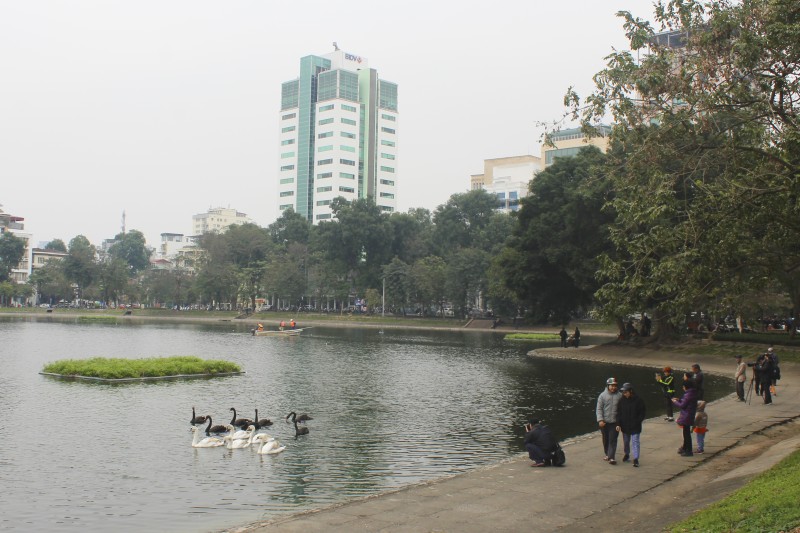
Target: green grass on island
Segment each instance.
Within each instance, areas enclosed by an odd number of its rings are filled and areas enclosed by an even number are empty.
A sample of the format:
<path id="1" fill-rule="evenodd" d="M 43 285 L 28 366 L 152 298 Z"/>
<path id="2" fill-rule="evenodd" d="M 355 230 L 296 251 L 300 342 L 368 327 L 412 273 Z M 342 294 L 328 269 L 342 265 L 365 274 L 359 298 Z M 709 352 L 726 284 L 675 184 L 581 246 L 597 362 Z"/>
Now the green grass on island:
<path id="1" fill-rule="evenodd" d="M 539 333 L 513 333 L 505 335 L 504 340 L 523 340 L 546 341 L 551 341 L 559 339 L 559 334 Z"/>
<path id="2" fill-rule="evenodd" d="M 800 463 L 800 451 L 795 451 L 781 462 L 752 480 L 743 487 L 722 500 L 697 512 L 688 518 L 669 527 L 670 532 L 724 532 L 741 531 L 764 532 L 792 531 L 800 525 Z"/>
<path id="3" fill-rule="evenodd" d="M 43 369 L 43 373 L 55 374 L 74 377 L 85 377 L 105 379 L 120 379 L 164 377 L 184 375 L 209 375 L 241 372 L 239 365 L 224 360 L 205 360 L 192 356 L 177 356 L 173 357 L 136 359 L 108 358 L 95 358 L 80 360 L 66 359 L 47 364 Z"/>

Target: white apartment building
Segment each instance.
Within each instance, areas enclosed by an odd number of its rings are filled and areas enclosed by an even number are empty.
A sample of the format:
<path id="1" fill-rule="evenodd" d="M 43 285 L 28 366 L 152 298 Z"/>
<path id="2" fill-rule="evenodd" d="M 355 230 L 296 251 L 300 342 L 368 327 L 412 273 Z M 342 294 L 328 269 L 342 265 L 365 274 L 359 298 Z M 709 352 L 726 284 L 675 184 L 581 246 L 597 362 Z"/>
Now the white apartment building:
<path id="1" fill-rule="evenodd" d="M 542 168 L 541 158 L 529 155 L 507 157 L 484 160 L 484 173 L 471 175 L 471 189 L 483 189 L 492 194 L 496 195 L 498 200 L 498 210 L 507 212 L 519 210 L 519 201 L 527 195 L 530 182 Z"/>
<path id="2" fill-rule="evenodd" d="M 157 255 L 159 259 L 171 260 L 189 249 L 193 250 L 197 248 L 198 236 L 187 236 L 183 234 L 173 233 L 160 233 L 161 240 Z"/>
<path id="3" fill-rule="evenodd" d="M 192 216 L 193 233 L 198 236 L 208 232 L 222 233 L 229 227 L 233 225 L 239 225 L 247 223 L 254 223 L 246 214 L 230 208 L 211 208 L 205 213 L 197 214 Z"/>
<path id="4" fill-rule="evenodd" d="M 338 196 L 350 201 L 360 198 L 372 198 L 383 212 L 394 212 L 397 206 L 398 162 L 398 125 L 397 84 L 379 78 L 376 70 L 369 68 L 367 58 L 337 49 L 333 52 L 322 56 L 309 55 L 300 59 L 300 77 L 282 84 L 280 119 L 280 154 L 278 176 L 278 207 L 281 212 L 290 208 L 314 223 L 332 218 L 331 201 Z"/>
<path id="5" fill-rule="evenodd" d="M 32 257 L 32 249 L 30 244 L 32 235 L 24 231 L 24 218 L 8 214 L 0 208 L 0 235 L 6 232 L 11 233 L 25 241 L 25 251 L 22 261 L 14 268 L 12 268 L 10 275 L 11 281 L 22 284 L 27 282 L 31 273 Z"/>

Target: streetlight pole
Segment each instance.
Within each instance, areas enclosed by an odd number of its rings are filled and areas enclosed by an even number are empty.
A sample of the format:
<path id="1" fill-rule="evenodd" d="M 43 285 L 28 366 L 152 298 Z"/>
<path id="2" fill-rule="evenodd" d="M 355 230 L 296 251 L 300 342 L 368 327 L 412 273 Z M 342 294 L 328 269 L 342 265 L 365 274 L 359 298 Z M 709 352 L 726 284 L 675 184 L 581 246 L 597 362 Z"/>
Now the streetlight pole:
<path id="1" fill-rule="evenodd" d="M 386 277 L 382 278 L 383 283 L 382 286 L 382 318 L 386 317 L 385 316 L 385 278 Z"/>

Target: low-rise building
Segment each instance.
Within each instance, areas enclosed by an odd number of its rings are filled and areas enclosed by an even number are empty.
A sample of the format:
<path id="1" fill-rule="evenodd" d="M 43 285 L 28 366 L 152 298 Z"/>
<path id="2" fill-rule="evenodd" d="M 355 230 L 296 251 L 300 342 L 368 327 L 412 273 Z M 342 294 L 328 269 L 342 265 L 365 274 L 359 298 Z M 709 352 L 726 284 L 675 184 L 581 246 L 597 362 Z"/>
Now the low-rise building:
<path id="1" fill-rule="evenodd" d="M 255 223 L 246 214 L 230 208 L 211 208 L 205 213 L 197 214 L 192 216 L 193 235 L 201 235 L 205 233 L 222 233 L 228 229 L 231 225 L 239 225 L 249 223 Z"/>
<path id="2" fill-rule="evenodd" d="M 484 173 L 471 175 L 471 190 L 482 189 L 498 197 L 498 210 L 507 212 L 519 210 L 519 200 L 527 195 L 530 182 L 541 169 L 541 158 L 530 155 L 524 155 L 489 159 L 484 160 Z"/>

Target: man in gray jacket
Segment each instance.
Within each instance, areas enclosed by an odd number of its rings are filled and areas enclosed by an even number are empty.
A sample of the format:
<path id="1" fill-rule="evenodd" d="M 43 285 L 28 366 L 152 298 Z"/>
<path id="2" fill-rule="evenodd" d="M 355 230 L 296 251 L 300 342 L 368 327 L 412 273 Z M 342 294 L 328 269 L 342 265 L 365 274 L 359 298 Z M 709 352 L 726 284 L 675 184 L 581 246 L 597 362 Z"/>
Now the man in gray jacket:
<path id="1" fill-rule="evenodd" d="M 596 416 L 602 437 L 602 441 L 605 455 L 604 460 L 607 461 L 612 465 L 616 465 L 615 455 L 616 451 L 618 435 L 615 429 L 617 420 L 617 413 L 618 405 L 622 396 L 618 389 L 618 385 L 616 379 L 612 377 L 607 380 L 606 385 L 606 389 L 599 395 L 596 408 Z"/>

